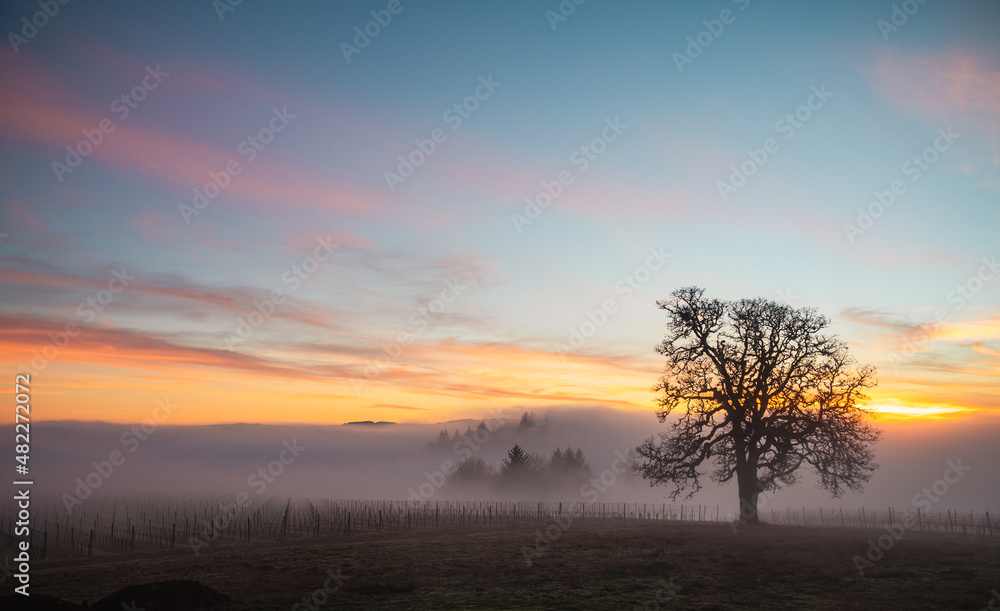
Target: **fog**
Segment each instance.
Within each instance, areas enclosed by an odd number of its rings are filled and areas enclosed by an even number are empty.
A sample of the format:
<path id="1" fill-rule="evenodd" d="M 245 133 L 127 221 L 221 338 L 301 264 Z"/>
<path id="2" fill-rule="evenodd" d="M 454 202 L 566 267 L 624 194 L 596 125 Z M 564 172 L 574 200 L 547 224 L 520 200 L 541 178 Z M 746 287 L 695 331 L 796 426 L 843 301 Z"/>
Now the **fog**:
<path id="1" fill-rule="evenodd" d="M 245 492 L 254 498 L 279 497 L 398 500 L 498 499 L 670 503 L 668 486 L 651 487 L 639 477 L 624 472 L 622 458 L 646 437 L 668 429 L 651 413 L 623 412 L 602 407 L 534 409 L 534 426 L 519 431 L 518 422 L 523 410 L 512 408 L 498 414 L 483 414 L 483 420 L 463 420 L 432 424 L 270 425 L 152 426 L 67 421 L 33 422 L 30 470 L 36 496 L 51 495 L 66 505 L 68 497 L 84 505 L 107 495 L 202 496 Z M 996 419 L 973 419 L 880 423 L 885 437 L 875 448 L 880 467 L 863 494 L 847 493 L 837 499 L 817 487 L 815 478 L 804 468 L 799 483 L 767 496 L 760 509 L 813 508 L 913 508 L 915 496 L 942 479 L 951 462 L 968 468 L 934 504 L 934 511 L 996 511 L 1000 505 L 1000 422 Z M 515 442 L 529 452 L 549 458 L 555 448 L 580 448 L 593 471 L 594 482 L 549 482 L 545 486 L 501 489 L 495 486 L 461 487 L 444 483 L 446 473 L 465 457 L 479 457 L 497 468 Z M 735 484 L 719 485 L 704 476 L 703 490 L 690 499 L 678 498 L 676 503 L 704 505 L 725 515 L 737 509 Z M 450 434 L 447 446 L 428 449 L 444 429 Z M 462 434 L 473 428 L 472 437 L 453 439 L 456 430 Z"/>

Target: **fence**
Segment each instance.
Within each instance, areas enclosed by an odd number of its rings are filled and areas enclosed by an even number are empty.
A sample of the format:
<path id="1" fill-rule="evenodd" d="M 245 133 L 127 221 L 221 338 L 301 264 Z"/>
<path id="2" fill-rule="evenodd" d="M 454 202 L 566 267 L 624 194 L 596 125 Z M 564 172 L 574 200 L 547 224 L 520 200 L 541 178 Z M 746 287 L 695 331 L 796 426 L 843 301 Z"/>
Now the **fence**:
<path id="1" fill-rule="evenodd" d="M 93 499 L 69 515 L 57 500 L 33 506 L 31 548 L 40 552 L 42 558 L 130 552 L 209 543 L 217 540 L 248 541 L 306 536 L 347 535 L 370 532 L 503 526 L 544 523 L 555 517 L 570 516 L 577 520 L 662 520 L 716 522 L 730 520 L 717 506 L 639 503 L 480 501 L 385 501 L 293 499 L 272 499 L 239 507 L 231 496 L 211 499 Z M 1000 536 L 1000 526 L 991 514 L 882 510 L 803 510 L 786 509 L 760 513 L 763 522 L 783 525 L 858 528 L 889 528 L 981 536 Z M 0 514 L 0 543 L 11 544 L 16 511 L 7 504 Z"/>

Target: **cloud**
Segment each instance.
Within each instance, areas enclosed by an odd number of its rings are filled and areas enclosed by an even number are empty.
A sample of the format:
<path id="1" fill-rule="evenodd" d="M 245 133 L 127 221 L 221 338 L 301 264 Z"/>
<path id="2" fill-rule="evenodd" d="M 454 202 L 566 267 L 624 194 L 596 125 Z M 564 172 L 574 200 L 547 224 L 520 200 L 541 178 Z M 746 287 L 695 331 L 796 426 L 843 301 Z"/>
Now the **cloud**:
<path id="1" fill-rule="evenodd" d="M 840 313 L 846 320 L 862 328 L 856 335 L 862 348 L 859 355 L 879 367 L 880 388 L 872 394 L 874 404 L 898 401 L 905 407 L 901 411 L 918 415 L 925 409 L 930 413 L 963 413 L 958 409 L 983 410 L 1000 410 L 995 398 L 996 380 L 1000 374 L 1000 362 L 984 343 L 1000 337 L 1000 319 L 988 314 L 980 318 L 938 323 L 913 323 L 890 311 L 861 308 L 847 308 Z M 942 405 L 951 406 L 946 410 L 938 409 Z M 887 409 L 895 414 L 901 410 Z"/>
<path id="2" fill-rule="evenodd" d="M 840 311 L 840 316 L 849 322 L 866 328 L 865 335 L 878 341 L 881 346 L 891 346 L 897 349 L 900 345 L 925 340 L 936 327 L 931 323 L 916 323 L 903 319 L 898 315 L 887 311 L 867 308 L 849 307 Z"/>
<path id="3" fill-rule="evenodd" d="M 987 346 L 980 342 L 977 342 L 972 345 L 973 349 L 982 354 L 992 357 L 1000 357 L 1000 350 L 993 348 Z"/>
<path id="4" fill-rule="evenodd" d="M 176 126 L 160 127 L 144 126 L 132 120 L 112 120 L 114 127 L 88 158 L 118 170 L 140 175 L 165 187 L 187 193 L 193 199 L 193 188 L 202 188 L 211 181 L 209 172 L 222 173 L 230 162 L 237 161 L 241 169 L 239 175 L 232 176 L 216 203 L 241 209 L 251 205 L 255 209 L 273 211 L 275 206 L 330 210 L 354 216 L 384 213 L 389 198 L 381 191 L 296 162 L 285 161 L 265 149 L 252 161 L 237 152 L 237 147 L 228 148 L 183 135 Z M 96 130 L 102 119 L 115 116 L 106 110 L 93 114 L 84 109 L 96 106 L 86 96 L 70 87 L 44 64 L 25 56 L 14 61 L 9 51 L 0 51 L 0 78 L 6 85 L 0 92 L 0 134 L 8 140 L 51 149 L 53 161 L 64 159 L 67 147 L 82 139 L 82 130 Z M 246 124 L 244 137 L 250 137 L 269 124 L 271 113 L 265 109 L 256 122 Z M 307 120 L 295 118 L 288 123 L 287 129 L 310 129 L 296 125 Z M 170 84 L 166 79 L 184 79 L 183 73 L 167 77 L 160 85 Z M 293 107 L 287 111 L 293 115 L 297 110 Z"/>
<path id="5" fill-rule="evenodd" d="M 989 137 L 993 150 L 992 166 L 1000 166 L 1000 66 L 1000 58 L 988 57 L 965 51 L 913 57 L 887 52 L 880 57 L 875 67 L 876 89 L 893 104 L 913 115 L 945 125 L 957 120 L 985 133 Z"/>
<path id="6" fill-rule="evenodd" d="M 429 411 L 429 408 L 420 407 L 404 405 L 383 404 L 379 403 L 380 404 L 372 404 L 368 406 L 369 408 L 382 409 L 404 410 L 413 411 Z"/>
<path id="7" fill-rule="evenodd" d="M 991 68 L 989 59 L 979 55 L 958 52 L 916 57 L 905 57 L 891 53 L 883 54 L 876 65 L 882 91 L 897 105 L 913 114 L 935 118 L 957 114 L 977 116 L 996 126 L 1000 115 L 1000 68 Z"/>

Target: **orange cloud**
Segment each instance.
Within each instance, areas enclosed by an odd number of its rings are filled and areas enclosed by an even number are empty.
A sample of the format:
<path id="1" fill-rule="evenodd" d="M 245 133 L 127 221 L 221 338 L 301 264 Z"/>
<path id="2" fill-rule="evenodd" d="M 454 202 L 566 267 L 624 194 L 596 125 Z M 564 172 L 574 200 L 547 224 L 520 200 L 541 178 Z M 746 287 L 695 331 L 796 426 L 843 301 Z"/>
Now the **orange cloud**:
<path id="1" fill-rule="evenodd" d="M 143 393 L 159 396 L 182 396 L 192 413 L 178 418 L 190 423 L 241 421 L 332 422 L 392 418 L 401 411 L 425 414 L 428 421 L 469 416 L 491 407 L 523 409 L 559 405 L 601 405 L 633 410 L 652 410 L 652 384 L 660 373 L 661 363 L 656 358 L 604 355 L 560 355 L 548 350 L 504 342 L 470 342 L 451 339 L 418 338 L 380 366 L 375 375 L 365 375 L 377 355 L 357 347 L 328 345 L 260 346 L 254 355 L 185 344 L 170 336 L 149 335 L 125 329 L 88 327 L 60 352 L 40 378 L 60 381 L 47 391 L 48 418 L 82 417 L 81 406 L 99 402 L 101 418 L 127 420 L 133 409 L 129 400 Z M 982 354 L 991 360 L 995 375 L 970 382 L 968 374 L 918 375 L 908 371 L 880 376 L 882 384 L 873 394 L 872 405 L 881 418 L 956 417 L 977 412 L 1000 411 L 995 398 L 996 355 Z M 0 349 L 11 368 L 29 364 L 32 352 L 48 342 L 48 333 L 57 329 L 48 320 L 0 316 Z M 357 387 L 351 380 L 367 382 Z"/>
<path id="2" fill-rule="evenodd" d="M 448 415 L 460 417 L 488 406 L 506 407 L 588 403 L 635 409 L 651 408 L 649 385 L 656 375 L 656 365 L 631 359 L 590 357 L 560 359 L 556 353 L 509 344 L 459 342 L 452 339 L 417 341 L 388 363 L 378 375 L 367 379 L 363 371 L 371 361 L 355 348 L 328 346 L 321 352 L 310 352 L 309 346 L 278 348 L 263 346 L 254 354 L 182 344 L 174 336 L 157 336 L 126 329 L 86 326 L 54 355 L 49 334 L 61 330 L 54 322 L 40 318 L 0 316 L 0 351 L 7 366 L 37 368 L 38 377 L 45 380 L 53 406 L 46 411 L 49 418 L 80 417 L 78 402 L 146 391 L 160 397 L 185 392 L 187 403 L 199 406 L 197 421 L 274 421 L 273 405 L 284 405 L 280 420 L 309 422 L 334 404 L 338 420 L 370 420 L 374 411 L 384 419 L 401 410 L 428 413 L 429 420 Z M 114 409 L 98 411 L 104 419 L 124 418 L 130 408 L 124 402 Z M 235 407 L 239 396 L 260 408 Z M 358 391 L 350 380 L 368 380 Z M 35 363 L 40 353 L 50 357 Z"/>

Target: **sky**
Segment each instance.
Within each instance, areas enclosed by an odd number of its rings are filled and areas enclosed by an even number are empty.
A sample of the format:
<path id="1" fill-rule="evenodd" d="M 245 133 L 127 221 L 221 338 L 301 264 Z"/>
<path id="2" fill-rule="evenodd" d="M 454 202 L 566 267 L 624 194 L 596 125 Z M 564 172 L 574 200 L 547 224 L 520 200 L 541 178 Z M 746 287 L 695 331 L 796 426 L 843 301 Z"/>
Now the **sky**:
<path id="1" fill-rule="evenodd" d="M 4 371 L 30 373 L 35 419 L 136 422 L 152 417 L 160 400 L 176 403 L 169 424 L 271 423 L 330 424 L 364 420 L 427 423 L 482 417 L 489 409 L 555 411 L 593 405 L 652 416 L 655 383 L 664 363 L 652 348 L 664 337 L 666 319 L 655 303 L 682 286 L 698 285 L 718 299 L 764 297 L 821 311 L 858 359 L 880 368 L 870 404 L 885 421 L 995 421 L 1000 409 L 1000 208 L 1000 4 L 984 1 L 794 3 L 749 0 L 705 2 L 351 2 L 207 2 L 64 4 L 45 12 L 38 1 L 3 2 L 0 79 L 0 357 Z"/>

